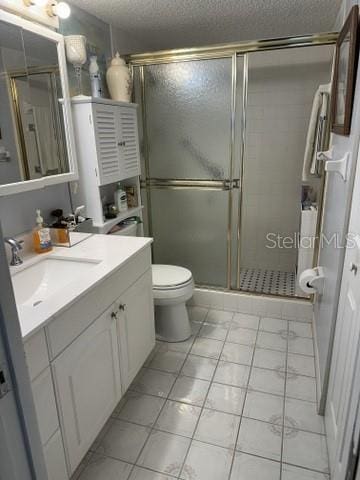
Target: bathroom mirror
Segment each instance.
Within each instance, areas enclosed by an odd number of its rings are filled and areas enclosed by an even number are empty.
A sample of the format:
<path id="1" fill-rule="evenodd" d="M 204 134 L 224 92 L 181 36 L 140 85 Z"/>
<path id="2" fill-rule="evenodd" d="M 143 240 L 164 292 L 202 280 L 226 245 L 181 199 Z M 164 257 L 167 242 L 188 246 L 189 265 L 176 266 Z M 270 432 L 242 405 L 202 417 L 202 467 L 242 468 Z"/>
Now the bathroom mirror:
<path id="1" fill-rule="evenodd" d="M 39 26 L 8 13 L 1 11 L 0 16 L 0 187 L 0 196 L 40 188 L 53 184 L 71 181 L 77 179 L 77 173 L 69 91 L 68 86 L 63 36 L 45 27 Z"/>

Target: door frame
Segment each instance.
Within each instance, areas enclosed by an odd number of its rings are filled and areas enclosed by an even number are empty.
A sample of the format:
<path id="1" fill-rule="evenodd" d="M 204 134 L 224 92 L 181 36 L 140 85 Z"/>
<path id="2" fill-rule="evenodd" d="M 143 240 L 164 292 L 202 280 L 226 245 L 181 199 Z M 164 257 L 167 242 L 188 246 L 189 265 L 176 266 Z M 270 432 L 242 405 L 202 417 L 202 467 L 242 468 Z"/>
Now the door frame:
<path id="1" fill-rule="evenodd" d="M 21 426 L 24 443 L 30 471 L 33 480 L 47 480 L 47 474 L 36 414 L 28 369 L 26 362 L 23 342 L 21 332 L 11 280 L 1 226 L 0 224 L 0 307 L 0 335 L 4 345 L 8 374 L 12 389 L 15 399 L 19 422 Z"/>

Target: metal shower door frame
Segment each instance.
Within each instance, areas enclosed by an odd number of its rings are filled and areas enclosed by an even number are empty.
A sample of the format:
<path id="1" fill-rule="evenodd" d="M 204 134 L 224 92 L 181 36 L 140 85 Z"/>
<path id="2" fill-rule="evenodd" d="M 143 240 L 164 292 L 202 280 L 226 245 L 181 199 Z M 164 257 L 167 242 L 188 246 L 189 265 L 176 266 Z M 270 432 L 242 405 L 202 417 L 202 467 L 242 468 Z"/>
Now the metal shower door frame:
<path id="1" fill-rule="evenodd" d="M 172 189 L 198 189 L 229 190 L 228 211 L 228 225 L 226 234 L 227 242 L 227 277 L 225 290 L 240 290 L 241 249 L 242 201 L 244 166 L 246 151 L 246 116 L 247 110 L 249 53 L 253 52 L 294 48 L 321 45 L 335 45 L 338 35 L 337 31 L 317 34 L 271 39 L 195 48 L 170 50 L 131 55 L 127 57 L 132 73 L 135 67 L 139 68 L 140 91 L 143 129 L 143 152 L 145 164 L 145 181 L 141 182 L 142 187 L 146 190 L 149 234 L 153 236 L 151 210 L 151 188 Z M 144 66 L 204 60 L 212 60 L 221 58 L 231 58 L 231 94 L 230 145 L 230 159 L 229 178 L 223 181 L 190 179 L 158 179 L 150 178 L 149 171 L 149 155 L 147 129 L 146 94 Z M 237 80 L 238 57 L 243 58 L 242 98 L 241 125 L 240 143 L 241 147 L 239 158 L 236 158 L 235 146 L 236 140 L 236 122 L 238 118 L 237 105 Z M 235 222 L 233 218 L 234 200 L 233 191 L 238 191 L 237 216 Z M 233 265 L 232 258 L 234 247 L 236 251 L 236 265 Z M 233 245 L 232 236 L 236 232 L 236 246 Z M 232 281 L 234 270 L 236 281 Z M 209 288 L 213 288 L 206 285 L 197 285 Z M 323 209 L 321 204 L 319 210 Z"/>
<path id="2" fill-rule="evenodd" d="M 189 60 L 190 61 L 208 60 L 209 61 L 221 58 L 231 58 L 231 91 L 230 98 L 231 106 L 230 113 L 229 160 L 229 178 L 222 180 L 177 179 L 173 178 L 165 179 L 158 179 L 150 176 L 148 139 L 147 130 L 146 91 L 144 65 L 140 65 L 139 77 L 141 85 L 140 90 L 142 110 L 143 138 L 143 152 L 145 164 L 145 181 L 142 182 L 142 187 L 146 190 L 149 234 L 153 234 L 152 226 L 151 203 L 151 189 L 166 189 L 170 190 L 179 189 L 213 190 L 220 191 L 229 191 L 228 200 L 226 241 L 227 249 L 226 255 L 227 259 L 226 278 L 226 284 L 225 289 L 231 289 L 232 265 L 232 231 L 233 199 L 232 190 L 240 188 L 241 178 L 234 178 L 235 158 L 235 144 L 236 134 L 235 130 L 236 114 L 237 86 L 237 58 L 240 56 L 235 53 L 221 57 Z M 240 231 L 240 227 L 236 227 L 236 231 Z M 245 55 L 240 55 L 241 58 L 245 58 Z M 241 172 L 241 167 L 237 170 Z"/>

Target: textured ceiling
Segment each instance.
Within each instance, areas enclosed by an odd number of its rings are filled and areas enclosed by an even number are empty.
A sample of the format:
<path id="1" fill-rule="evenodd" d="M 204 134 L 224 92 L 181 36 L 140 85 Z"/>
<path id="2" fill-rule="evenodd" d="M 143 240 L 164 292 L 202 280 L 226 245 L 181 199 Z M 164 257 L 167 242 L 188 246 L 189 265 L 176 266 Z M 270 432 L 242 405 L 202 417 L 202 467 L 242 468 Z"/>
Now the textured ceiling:
<path id="1" fill-rule="evenodd" d="M 219 43 L 320 32 L 331 31 L 342 0 L 77 0 L 73 3 L 103 20 L 116 26 L 142 41 L 146 50 Z"/>

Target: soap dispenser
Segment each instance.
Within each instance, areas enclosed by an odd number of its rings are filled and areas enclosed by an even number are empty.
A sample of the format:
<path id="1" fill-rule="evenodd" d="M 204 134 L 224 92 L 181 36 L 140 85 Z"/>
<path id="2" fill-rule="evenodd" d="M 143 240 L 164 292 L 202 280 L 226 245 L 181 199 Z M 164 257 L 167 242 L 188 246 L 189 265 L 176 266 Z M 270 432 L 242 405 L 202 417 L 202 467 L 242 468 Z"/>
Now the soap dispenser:
<path id="1" fill-rule="evenodd" d="M 50 234 L 50 229 L 44 226 L 43 219 L 41 215 L 41 212 L 38 208 L 36 211 L 36 225 L 33 231 L 33 246 L 36 253 L 43 253 L 51 251 L 53 247 L 52 246 Z"/>

